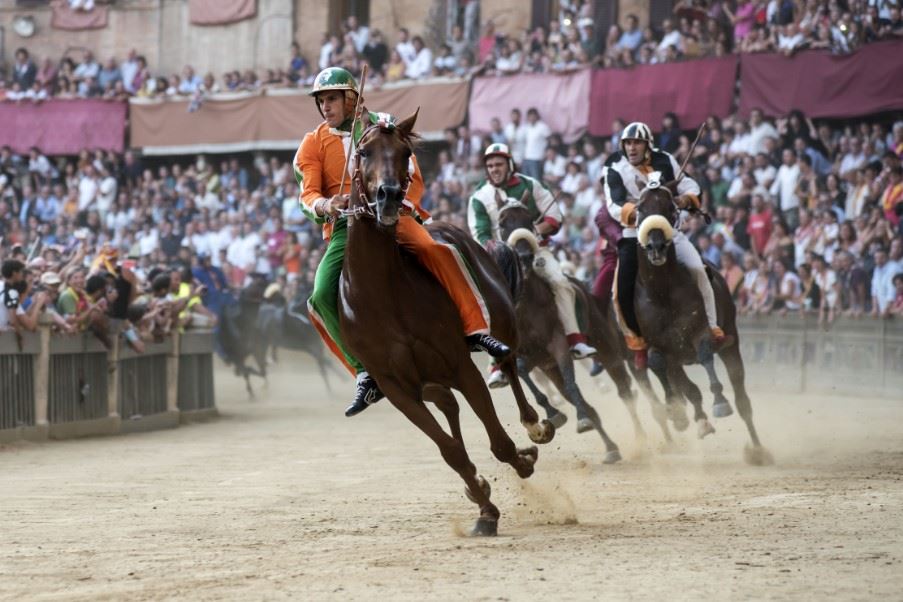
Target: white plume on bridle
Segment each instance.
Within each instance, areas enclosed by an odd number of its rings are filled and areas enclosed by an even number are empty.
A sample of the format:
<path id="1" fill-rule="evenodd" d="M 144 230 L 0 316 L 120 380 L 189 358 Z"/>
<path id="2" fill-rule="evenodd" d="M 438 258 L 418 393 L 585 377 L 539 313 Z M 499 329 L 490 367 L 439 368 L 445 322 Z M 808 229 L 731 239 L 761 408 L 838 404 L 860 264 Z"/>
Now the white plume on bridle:
<path id="1" fill-rule="evenodd" d="M 667 241 L 673 240 L 674 231 L 672 226 L 664 216 L 658 215 L 652 215 L 643 219 L 637 232 L 637 237 L 640 244 L 644 247 L 648 245 L 650 231 L 656 229 L 662 230 Z"/>
<path id="2" fill-rule="evenodd" d="M 526 228 L 518 228 L 511 232 L 506 242 L 509 246 L 514 247 L 519 241 L 524 240 L 529 244 L 534 253 L 538 252 L 540 247 L 536 235 Z"/>

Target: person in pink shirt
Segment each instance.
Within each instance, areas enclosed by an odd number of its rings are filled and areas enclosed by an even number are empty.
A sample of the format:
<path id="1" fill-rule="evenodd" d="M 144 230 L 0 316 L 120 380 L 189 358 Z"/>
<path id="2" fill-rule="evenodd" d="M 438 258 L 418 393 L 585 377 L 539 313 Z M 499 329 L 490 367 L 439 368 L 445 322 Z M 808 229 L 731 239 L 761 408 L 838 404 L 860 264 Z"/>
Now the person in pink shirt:
<path id="1" fill-rule="evenodd" d="M 734 37 L 735 43 L 739 43 L 752 31 L 755 21 L 756 6 L 753 1 L 742 1 L 738 6 L 735 13 L 732 13 L 726 4 L 723 8 L 734 27 Z"/>

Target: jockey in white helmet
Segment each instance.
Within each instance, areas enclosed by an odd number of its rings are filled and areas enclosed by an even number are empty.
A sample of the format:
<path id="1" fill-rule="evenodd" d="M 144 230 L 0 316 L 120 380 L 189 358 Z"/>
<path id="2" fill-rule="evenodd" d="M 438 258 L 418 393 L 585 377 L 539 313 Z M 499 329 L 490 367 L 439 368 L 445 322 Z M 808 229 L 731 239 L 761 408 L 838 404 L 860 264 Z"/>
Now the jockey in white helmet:
<path id="1" fill-rule="evenodd" d="M 483 245 L 491 239 L 500 240 L 499 217 L 502 208 L 509 203 L 523 204 L 527 207 L 535 224 L 535 231 L 542 246 L 536 257 L 543 268 L 535 270 L 537 274 L 550 285 L 554 294 L 557 310 L 570 346 L 571 355 L 576 359 L 588 358 L 596 353 L 596 349 L 587 344 L 587 337 L 580 332 L 575 310 L 575 292 L 572 284 L 562 272 L 559 263 L 551 251 L 545 247 L 546 238 L 555 234 L 561 227 L 562 215 L 557 203 L 548 188 L 540 181 L 516 171 L 514 161 L 507 145 L 495 142 L 487 147 L 484 157 L 487 179 L 478 186 L 468 202 L 468 223 L 472 236 Z"/>
<path id="2" fill-rule="evenodd" d="M 617 304 L 628 347 L 635 352 L 637 366 L 645 366 L 647 347 L 637 322 L 634 305 L 634 295 L 638 264 L 637 254 L 636 207 L 641 192 L 653 172 L 660 172 L 660 182 L 674 181 L 681 167 L 671 154 L 653 147 L 653 136 L 649 127 L 641 122 L 633 122 L 624 129 L 620 141 L 620 151 L 612 154 L 603 167 L 603 180 L 608 212 L 623 228 L 623 237 L 618 244 Z M 725 342 L 725 335 L 717 323 L 715 295 L 698 251 L 684 234 L 678 231 L 673 239 L 677 260 L 693 274 L 702 296 L 713 342 L 717 348 Z M 681 209 L 699 209 L 700 187 L 692 178 L 684 175 L 677 185 L 676 205 Z"/>

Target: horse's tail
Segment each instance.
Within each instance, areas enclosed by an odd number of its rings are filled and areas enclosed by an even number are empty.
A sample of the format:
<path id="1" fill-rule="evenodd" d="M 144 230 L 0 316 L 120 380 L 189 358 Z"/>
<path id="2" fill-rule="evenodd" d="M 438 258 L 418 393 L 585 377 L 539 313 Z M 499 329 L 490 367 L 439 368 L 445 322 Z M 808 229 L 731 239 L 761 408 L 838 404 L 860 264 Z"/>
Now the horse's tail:
<path id="1" fill-rule="evenodd" d="M 523 276 L 519 258 L 512 248 L 500 241 L 495 240 L 491 240 L 486 243 L 487 250 L 502 272 L 507 282 L 513 301 L 517 301 L 521 292 Z"/>
<path id="2" fill-rule="evenodd" d="M 527 242 L 535 255 L 539 250 L 539 243 L 534 233 L 527 229 L 523 228 L 519 228 L 512 231 L 507 240 L 507 245 L 513 248 L 519 242 L 523 240 Z"/>

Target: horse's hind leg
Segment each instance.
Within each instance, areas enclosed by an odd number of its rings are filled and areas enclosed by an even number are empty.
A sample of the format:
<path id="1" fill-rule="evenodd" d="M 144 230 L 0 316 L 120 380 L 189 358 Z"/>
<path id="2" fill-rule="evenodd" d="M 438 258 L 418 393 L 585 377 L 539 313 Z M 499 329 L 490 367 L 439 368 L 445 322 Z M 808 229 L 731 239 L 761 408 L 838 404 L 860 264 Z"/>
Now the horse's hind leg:
<path id="1" fill-rule="evenodd" d="M 567 421 L 567 416 L 552 405 L 546 395 L 536 384 L 532 378 L 530 371 L 524 362 L 518 360 L 517 364 L 519 377 L 524 381 L 539 405 L 546 411 L 549 422 L 557 429 L 564 425 Z"/>
<path id="2" fill-rule="evenodd" d="M 745 388 L 745 371 L 738 344 L 735 344 L 718 353 L 726 367 L 735 395 L 735 401 L 738 412 L 748 428 L 752 442 L 752 446 L 746 448 L 745 453 L 746 461 L 751 464 L 758 465 L 769 465 L 773 463 L 773 459 L 769 451 L 761 444 L 754 425 L 752 415 L 751 402 Z"/>
<path id="3" fill-rule="evenodd" d="M 694 420 L 697 424 L 698 430 L 698 437 L 701 439 L 715 431 L 703 409 L 702 400 L 703 400 L 701 391 L 689 378 L 682 366 L 675 363 L 669 367 L 669 374 L 675 385 L 693 406 L 694 410 Z"/>
<path id="4" fill-rule="evenodd" d="M 606 447 L 606 455 L 603 463 L 609 464 L 617 462 L 622 458 L 618 447 L 612 439 L 607 434 L 595 409 L 586 402 L 575 382 L 572 362 L 564 362 L 562 366 L 550 368 L 544 371 L 565 398 L 576 407 L 579 415 L 582 406 L 585 417 L 580 420 L 585 420 L 601 435 Z"/>
<path id="5" fill-rule="evenodd" d="M 646 370 L 637 370 L 631 366 L 631 372 L 639 387 L 650 403 L 653 417 L 660 427 L 663 433 L 664 438 L 669 444 L 673 440 L 667 423 L 668 417 L 667 408 L 661 401 L 653 389 Z"/>
<path id="6" fill-rule="evenodd" d="M 727 399 L 722 392 L 724 388 L 717 375 L 714 363 L 714 355 L 710 338 L 704 338 L 699 346 L 698 353 L 698 359 L 705 369 L 710 383 L 710 389 L 714 396 L 713 411 L 713 416 L 717 418 L 726 417 L 731 415 L 733 411 Z"/>
<path id="7" fill-rule="evenodd" d="M 511 465 L 521 478 L 526 478 L 533 474 L 535 463 L 538 457 L 538 449 L 534 446 L 518 450 L 500 422 L 495 410 L 490 393 L 479 371 L 471 361 L 463 362 L 458 381 L 458 388 L 483 424 L 489 438 L 491 450 L 497 459 Z"/>
<path id="8" fill-rule="evenodd" d="M 536 411 L 527 400 L 518 377 L 517 361 L 513 355 L 500 362 L 500 368 L 509 380 L 519 411 L 521 423 L 527 431 L 532 442 L 543 444 L 550 442 L 554 436 L 556 427 L 548 420 L 540 421 Z"/>
<path id="9" fill-rule="evenodd" d="M 674 425 L 676 430 L 682 432 L 688 428 L 689 422 L 681 399 L 679 395 L 675 390 L 669 377 L 668 364 L 664 354 L 660 351 L 656 349 L 651 349 L 648 355 L 648 363 L 649 367 L 660 381 L 665 393 L 667 415 Z"/>
<path id="10" fill-rule="evenodd" d="M 647 437 L 646 433 L 639 419 L 636 408 L 636 397 L 630 386 L 631 380 L 623 363 L 611 364 L 608 371 L 617 388 L 618 395 L 627 408 L 634 428 L 636 440 L 645 441 Z"/>
<path id="11" fill-rule="evenodd" d="M 391 403 L 436 444 L 443 458 L 449 466 L 459 474 L 465 483 L 467 497 L 480 506 L 480 515 L 472 531 L 472 535 L 496 535 L 500 511 L 489 499 L 490 492 L 488 484 L 482 476 L 477 475 L 475 467 L 469 458 L 463 442 L 445 432 L 420 398 L 420 391 L 413 387 L 406 387 L 392 380 L 380 379 L 379 384 Z"/>

